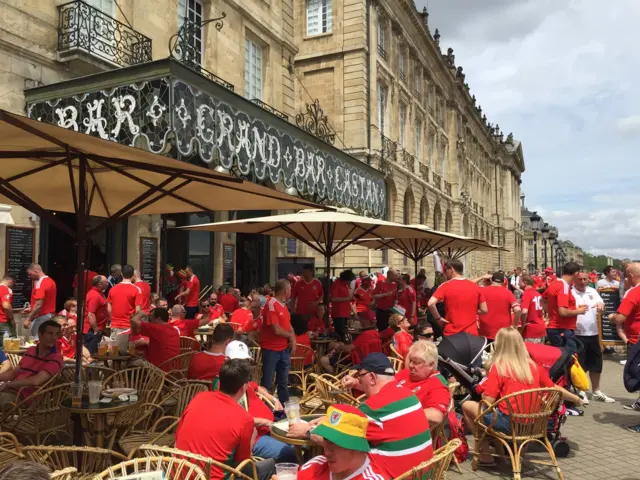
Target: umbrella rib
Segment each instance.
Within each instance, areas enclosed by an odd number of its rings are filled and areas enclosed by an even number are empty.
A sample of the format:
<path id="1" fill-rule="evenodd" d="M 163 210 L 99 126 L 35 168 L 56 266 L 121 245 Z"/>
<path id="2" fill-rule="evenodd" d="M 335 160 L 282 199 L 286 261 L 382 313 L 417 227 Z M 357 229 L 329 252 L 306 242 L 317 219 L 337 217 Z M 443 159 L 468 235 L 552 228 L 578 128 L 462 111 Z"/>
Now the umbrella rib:
<path id="1" fill-rule="evenodd" d="M 362 227 L 360 227 L 355 223 L 351 223 L 352 227 L 350 231 L 348 231 L 346 235 L 344 235 L 336 247 L 336 249 L 337 251 L 346 240 L 353 232 L 355 230 Z"/>
<path id="2" fill-rule="evenodd" d="M 48 141 L 64 149 L 68 149 L 69 145 L 31 126 L 20 120 L 13 115 L 8 113 L 9 112 L 0 111 L 0 120 L 3 120 L 12 125 L 23 130 L 32 134 L 40 138 Z"/>
<path id="3" fill-rule="evenodd" d="M 0 151 L 0 159 L 28 158 L 36 159 L 43 158 L 47 159 L 60 157 L 66 160 L 66 152 L 60 151 L 36 151 L 32 150 L 14 151 L 6 151 Z"/>
<path id="4" fill-rule="evenodd" d="M 9 182 L 15 181 L 33 174 L 41 172 L 45 170 L 53 168 L 61 164 L 66 163 L 67 158 L 62 158 L 64 159 L 57 160 L 53 162 L 47 163 L 33 169 L 13 176 L 6 179 Z"/>
<path id="5" fill-rule="evenodd" d="M 107 217 L 111 217 L 109 210 L 104 197 L 100 186 L 94 174 L 93 169 L 90 163 L 91 162 L 87 162 L 87 169 L 93 181 L 93 183 L 97 191 L 104 208 L 107 215 Z"/>
<path id="6" fill-rule="evenodd" d="M 278 228 L 283 228 L 289 224 L 289 222 L 283 223 L 278 222 L 276 225 L 273 225 L 268 228 L 265 229 L 255 233 L 256 234 L 260 235 L 261 234 L 266 234 Z"/>
<path id="7" fill-rule="evenodd" d="M 72 165 L 72 159 L 70 155 L 68 155 L 67 160 L 67 164 L 68 170 L 72 197 L 74 206 L 74 210 L 78 215 L 79 210 L 77 194 L 73 172 Z M 79 160 L 82 161 L 82 159 Z"/>
<path id="8" fill-rule="evenodd" d="M 93 202 L 94 196 L 96 189 L 95 183 L 91 186 L 91 191 L 87 202 L 87 206 L 85 214 L 90 217 L 91 207 Z"/>
<path id="9" fill-rule="evenodd" d="M 321 248 L 322 242 L 320 242 L 320 236 L 316 237 L 307 226 L 305 223 L 301 222 L 300 224 L 314 241 L 318 245 L 318 249 L 315 250 L 320 251 L 324 256 L 326 253 L 326 247 L 323 251 L 317 250 Z M 321 231 L 323 230 L 322 228 Z"/>
<path id="10" fill-rule="evenodd" d="M 333 250 L 332 254 L 334 255 L 340 252 L 358 241 L 366 235 L 375 231 L 378 227 L 378 225 L 375 225 L 370 228 L 365 230 L 360 234 L 353 239 L 342 246 L 341 248 Z"/>
<path id="11" fill-rule="evenodd" d="M 324 253 L 319 246 L 314 245 L 314 244 L 295 232 L 287 225 L 282 224 L 281 227 L 282 228 L 291 235 L 295 238 L 319 253 L 324 254 Z"/>

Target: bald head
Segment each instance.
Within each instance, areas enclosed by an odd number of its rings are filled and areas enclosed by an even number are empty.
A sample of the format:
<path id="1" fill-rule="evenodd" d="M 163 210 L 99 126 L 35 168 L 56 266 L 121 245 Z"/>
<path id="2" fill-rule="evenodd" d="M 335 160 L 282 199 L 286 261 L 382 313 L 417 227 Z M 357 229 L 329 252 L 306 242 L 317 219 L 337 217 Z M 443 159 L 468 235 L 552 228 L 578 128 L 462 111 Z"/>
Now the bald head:
<path id="1" fill-rule="evenodd" d="M 179 304 L 175 304 L 171 309 L 171 317 L 174 318 L 180 318 L 185 316 L 186 315 L 186 311 L 184 307 Z"/>
<path id="2" fill-rule="evenodd" d="M 640 262 L 632 262 L 627 265 L 625 270 L 626 278 L 631 285 L 635 286 L 640 284 Z"/>

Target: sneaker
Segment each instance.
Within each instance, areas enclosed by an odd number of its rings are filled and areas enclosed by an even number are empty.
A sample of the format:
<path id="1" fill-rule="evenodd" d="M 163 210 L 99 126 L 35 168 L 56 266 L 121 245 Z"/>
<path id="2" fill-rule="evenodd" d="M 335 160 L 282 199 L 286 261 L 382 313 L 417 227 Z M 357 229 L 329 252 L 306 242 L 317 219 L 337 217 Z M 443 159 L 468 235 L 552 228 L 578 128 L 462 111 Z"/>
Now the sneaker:
<path id="1" fill-rule="evenodd" d="M 589 404 L 589 400 L 585 391 L 579 390 L 578 392 L 578 396 L 582 399 L 583 405 L 587 405 Z"/>
<path id="2" fill-rule="evenodd" d="M 623 360 L 619 362 L 621 364 L 619 365 L 626 366 L 627 360 Z"/>
<path id="3" fill-rule="evenodd" d="M 640 433 L 640 424 L 633 426 L 628 426 L 627 429 L 628 430 L 635 433 Z"/>
<path id="4" fill-rule="evenodd" d="M 592 398 L 595 400 L 600 401 L 606 403 L 614 403 L 617 401 L 616 400 L 610 397 L 609 397 L 600 390 L 593 392 Z"/>
<path id="5" fill-rule="evenodd" d="M 640 401 L 638 400 L 632 404 L 623 405 L 623 408 L 627 410 L 632 410 L 640 412 Z"/>

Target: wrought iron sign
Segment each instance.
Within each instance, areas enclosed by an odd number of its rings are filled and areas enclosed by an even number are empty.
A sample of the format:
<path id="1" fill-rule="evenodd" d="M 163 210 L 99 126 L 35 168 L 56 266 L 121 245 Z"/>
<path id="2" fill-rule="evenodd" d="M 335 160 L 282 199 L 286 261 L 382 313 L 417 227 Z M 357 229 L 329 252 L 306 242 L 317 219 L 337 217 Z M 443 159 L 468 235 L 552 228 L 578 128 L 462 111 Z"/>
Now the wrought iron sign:
<path id="1" fill-rule="evenodd" d="M 332 145 L 335 143 L 335 135 L 328 123 L 328 119 L 320 106 L 319 102 L 316 98 L 312 104 L 306 104 L 306 111 L 296 115 L 296 125 L 309 133 Z"/>
<path id="2" fill-rule="evenodd" d="M 199 159 L 212 167 L 219 166 L 245 177 L 254 177 L 259 181 L 282 182 L 286 188 L 295 188 L 300 195 L 312 195 L 319 200 L 360 210 L 369 215 L 380 217 L 384 215 L 386 200 L 386 190 L 383 176 L 345 154 L 329 147 L 324 150 L 300 132 L 296 135 L 296 129 L 257 112 L 254 118 L 246 110 L 252 111 L 253 104 L 230 93 L 226 94 L 233 104 L 197 88 L 176 77 L 166 76 L 161 78 L 60 99 L 28 104 L 29 117 L 120 143 L 145 148 L 153 152 L 188 159 Z"/>

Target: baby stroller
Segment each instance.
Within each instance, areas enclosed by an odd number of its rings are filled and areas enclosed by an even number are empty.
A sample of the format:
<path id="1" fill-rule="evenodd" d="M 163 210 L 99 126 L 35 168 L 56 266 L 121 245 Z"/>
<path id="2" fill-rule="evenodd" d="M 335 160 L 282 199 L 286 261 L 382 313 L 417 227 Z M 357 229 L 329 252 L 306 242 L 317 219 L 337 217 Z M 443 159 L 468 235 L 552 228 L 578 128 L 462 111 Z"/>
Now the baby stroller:
<path id="1" fill-rule="evenodd" d="M 439 360 L 439 368 L 445 376 L 453 376 L 469 393 L 459 400 L 461 404 L 466 399 L 480 400 L 481 396 L 478 392 L 477 388 L 484 378 L 485 374 L 482 365 L 487 352 L 488 342 L 486 338 L 463 333 L 445 337 L 438 346 Z M 549 373 L 551 380 L 558 385 L 567 388 L 571 385 L 570 368 L 574 361 L 571 349 L 566 347 L 554 347 L 540 344 L 524 343 L 532 359 Z M 562 403 L 554 414 L 549 420 L 547 434 L 557 457 L 566 457 L 571 449 L 565 437 L 561 436 L 560 429 L 566 420 L 566 408 Z"/>

